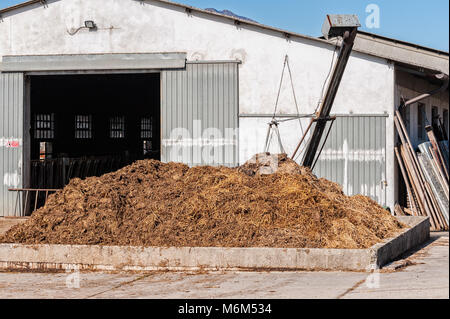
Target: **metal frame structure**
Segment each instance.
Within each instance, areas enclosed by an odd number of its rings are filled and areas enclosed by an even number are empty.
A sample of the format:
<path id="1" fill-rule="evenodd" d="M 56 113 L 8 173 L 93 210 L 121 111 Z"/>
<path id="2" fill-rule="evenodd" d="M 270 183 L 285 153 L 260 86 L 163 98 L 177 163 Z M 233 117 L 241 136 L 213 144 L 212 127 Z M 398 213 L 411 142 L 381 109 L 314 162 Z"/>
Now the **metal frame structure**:
<path id="1" fill-rule="evenodd" d="M 317 158 L 321 155 L 316 154 L 328 121 L 334 121 L 336 117 L 330 117 L 330 113 L 349 58 L 353 48 L 358 28 L 360 25 L 356 16 L 352 15 L 327 15 L 324 25 L 322 29 L 325 37 L 329 38 L 338 36 L 342 36 L 343 40 L 338 56 L 338 58 L 334 66 L 331 78 L 328 84 L 325 96 L 315 117 L 311 121 L 305 133 L 293 154 L 292 157 L 294 159 L 298 151 L 313 123 L 316 123 L 315 127 L 308 144 L 302 161 L 302 166 L 311 167 L 317 162 Z M 331 129 L 331 123 L 327 136 Z M 325 137 L 323 144 L 327 141 Z M 324 149 L 322 145 L 321 150 Z"/>

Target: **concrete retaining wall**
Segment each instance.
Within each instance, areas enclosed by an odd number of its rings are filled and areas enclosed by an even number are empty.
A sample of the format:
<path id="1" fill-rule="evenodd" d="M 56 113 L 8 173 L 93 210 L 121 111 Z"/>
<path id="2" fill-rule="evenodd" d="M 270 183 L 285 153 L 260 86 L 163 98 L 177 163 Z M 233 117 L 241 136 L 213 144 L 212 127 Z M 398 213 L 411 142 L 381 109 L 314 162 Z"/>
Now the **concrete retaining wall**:
<path id="1" fill-rule="evenodd" d="M 342 249 L 244 248 L 197 247 L 168 248 L 156 247 L 89 246 L 71 245 L 40 245 L 0 244 L 0 269 L 15 270 L 32 269 L 47 270 L 70 269 L 77 268 L 81 270 L 139 271 L 162 270 L 217 270 L 221 269 L 232 270 L 342 270 L 367 271 L 376 266 L 380 267 L 410 249 L 426 240 L 429 236 L 430 225 L 428 218 L 418 217 L 400 217 L 401 221 L 411 226 L 396 237 L 367 249 Z"/>
<path id="2" fill-rule="evenodd" d="M 399 221 L 412 227 L 411 228 L 403 232 L 396 237 L 375 245 L 371 248 L 376 252 L 377 267 L 381 267 L 391 261 L 398 257 L 405 252 L 421 244 L 430 238 L 430 224 L 429 217 L 396 217 Z"/>

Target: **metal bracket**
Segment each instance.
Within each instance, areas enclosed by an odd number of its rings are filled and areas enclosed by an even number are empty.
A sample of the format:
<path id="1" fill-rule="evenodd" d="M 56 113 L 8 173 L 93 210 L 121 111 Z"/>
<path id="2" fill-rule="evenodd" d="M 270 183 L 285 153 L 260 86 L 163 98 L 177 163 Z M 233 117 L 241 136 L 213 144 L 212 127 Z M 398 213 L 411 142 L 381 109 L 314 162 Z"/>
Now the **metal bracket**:
<path id="1" fill-rule="evenodd" d="M 327 117 L 320 117 L 313 119 L 313 122 L 324 121 L 332 121 L 336 120 L 337 117 L 335 116 L 329 116 Z"/>
<path id="2" fill-rule="evenodd" d="M 281 153 L 286 153 L 282 143 L 280 134 L 279 129 L 278 127 L 279 123 L 277 120 L 273 119 L 269 124 L 268 122 L 269 127 L 267 133 L 265 147 L 265 152 L 268 152 L 269 150 L 270 144 L 272 137 L 272 130 L 274 130 L 277 137 L 280 150 Z"/>
<path id="3" fill-rule="evenodd" d="M 271 127 L 274 126 L 278 126 L 279 124 L 280 123 L 276 120 L 273 120 L 267 124 Z"/>

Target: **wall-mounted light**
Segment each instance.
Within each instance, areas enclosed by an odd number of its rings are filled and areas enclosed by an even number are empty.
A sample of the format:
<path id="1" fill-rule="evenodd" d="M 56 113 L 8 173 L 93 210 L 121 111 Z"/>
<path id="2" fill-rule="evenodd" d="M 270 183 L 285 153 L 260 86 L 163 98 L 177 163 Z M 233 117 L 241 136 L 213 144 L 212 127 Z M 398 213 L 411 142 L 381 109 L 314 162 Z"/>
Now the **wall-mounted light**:
<path id="1" fill-rule="evenodd" d="M 67 30 L 67 33 L 72 36 L 79 32 L 79 31 L 83 29 L 85 30 L 86 29 L 89 31 L 108 30 L 118 29 L 118 28 L 111 26 L 108 28 L 99 28 L 93 20 L 85 20 L 83 25 L 77 28 L 74 28 Z"/>
<path id="2" fill-rule="evenodd" d="M 97 28 L 97 27 L 94 21 L 90 20 L 88 20 L 84 22 L 86 28 L 90 29 L 88 30 L 93 30 Z"/>

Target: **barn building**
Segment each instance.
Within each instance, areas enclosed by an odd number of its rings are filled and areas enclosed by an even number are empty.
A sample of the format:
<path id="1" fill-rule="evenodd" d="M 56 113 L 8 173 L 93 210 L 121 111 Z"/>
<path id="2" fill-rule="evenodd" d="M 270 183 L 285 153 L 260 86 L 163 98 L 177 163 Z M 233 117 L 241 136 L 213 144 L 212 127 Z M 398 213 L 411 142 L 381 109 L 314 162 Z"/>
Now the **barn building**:
<path id="1" fill-rule="evenodd" d="M 71 178 L 102 174 L 142 158 L 154 158 L 165 162 L 177 161 L 192 165 L 239 165 L 264 149 L 268 124 L 276 112 L 282 144 L 288 154 L 292 154 L 320 100 L 337 47 L 336 41 L 302 35 L 264 25 L 242 18 L 209 11 L 163 0 L 33 0 L 0 11 L 0 212 L 0 216 L 20 216 L 28 213 L 36 200 L 33 193 L 22 192 L 22 198 L 8 189 L 58 189 Z M 401 98 L 408 99 L 440 87 L 442 83 L 433 74 L 449 73 L 449 54 L 445 52 L 364 32 L 359 32 L 332 111 L 337 117 L 314 171 L 317 175 L 340 183 L 347 194 L 363 194 L 390 208 L 404 197 L 394 153 L 396 138 L 393 117 Z M 440 117 L 448 133 L 448 89 L 407 108 L 403 115 L 415 146 L 425 139 L 424 125 Z M 290 66 L 279 85 L 285 58 Z M 269 149 L 277 153 L 279 145 L 273 142 Z"/>

